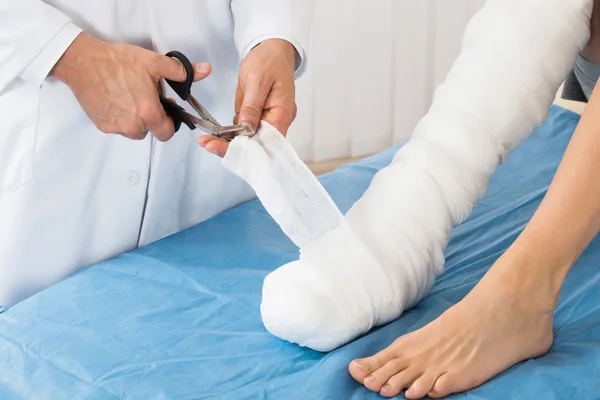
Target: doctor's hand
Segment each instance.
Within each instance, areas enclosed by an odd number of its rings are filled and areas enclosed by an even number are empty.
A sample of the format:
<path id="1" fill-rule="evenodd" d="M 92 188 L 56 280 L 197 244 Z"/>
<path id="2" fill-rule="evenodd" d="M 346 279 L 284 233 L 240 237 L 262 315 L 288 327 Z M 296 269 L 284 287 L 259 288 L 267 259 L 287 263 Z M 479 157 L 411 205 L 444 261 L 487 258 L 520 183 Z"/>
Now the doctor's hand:
<path id="1" fill-rule="evenodd" d="M 262 119 L 274 126 L 285 136 L 296 115 L 297 110 L 295 100 L 295 82 L 294 77 L 295 71 L 296 51 L 293 45 L 287 41 L 279 39 L 269 39 L 262 42 L 250 51 L 241 64 L 235 104 L 236 115 L 234 119 L 235 124 L 241 123 L 250 125 L 256 133 Z M 228 142 L 206 134 L 198 139 L 199 144 L 207 150 L 222 157 L 226 154 Z"/>
<path id="2" fill-rule="evenodd" d="M 112 44 L 101 41 L 83 32 L 72 44 L 49 74 L 69 86 L 83 109 L 98 129 L 105 133 L 119 134 L 131 139 L 142 140 L 150 131 L 159 141 L 168 141 L 174 134 L 174 125 L 172 119 L 167 116 L 159 100 L 159 79 L 164 78 L 176 81 L 185 81 L 186 75 L 183 66 L 176 60 L 139 47 L 127 44 Z M 201 80 L 210 74 L 211 66 L 207 63 L 195 63 L 195 81 Z"/>

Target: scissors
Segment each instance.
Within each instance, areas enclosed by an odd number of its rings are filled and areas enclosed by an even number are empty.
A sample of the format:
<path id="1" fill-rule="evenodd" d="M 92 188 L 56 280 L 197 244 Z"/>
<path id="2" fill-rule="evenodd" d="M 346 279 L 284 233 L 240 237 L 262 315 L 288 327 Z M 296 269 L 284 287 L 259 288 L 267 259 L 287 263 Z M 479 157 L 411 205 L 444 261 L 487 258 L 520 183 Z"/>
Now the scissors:
<path id="1" fill-rule="evenodd" d="M 191 88 L 194 81 L 194 70 L 193 65 L 190 61 L 183 53 L 176 51 L 171 51 L 165 55 L 178 60 L 184 66 L 186 73 L 186 80 L 183 82 L 178 82 L 165 79 L 167 83 L 177 94 L 181 99 L 187 102 L 196 112 L 198 116 L 192 115 L 176 103 L 160 95 L 160 101 L 166 113 L 173 119 L 175 130 L 176 133 L 183 123 L 192 130 L 199 128 L 211 135 L 225 140 L 229 142 L 238 136 L 253 136 L 255 133 L 251 127 L 242 124 L 227 126 L 222 126 L 191 94 Z"/>

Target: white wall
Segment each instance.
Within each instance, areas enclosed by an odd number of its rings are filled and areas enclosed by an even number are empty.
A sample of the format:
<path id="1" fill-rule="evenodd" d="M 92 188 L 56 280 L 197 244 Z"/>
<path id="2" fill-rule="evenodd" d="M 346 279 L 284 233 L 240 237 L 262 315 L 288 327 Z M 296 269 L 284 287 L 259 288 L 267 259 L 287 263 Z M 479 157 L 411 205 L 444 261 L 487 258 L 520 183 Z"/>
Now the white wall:
<path id="1" fill-rule="evenodd" d="M 357 157 L 374 153 L 409 138 L 411 131 L 430 106 L 433 90 L 443 80 L 459 51 L 464 29 L 469 19 L 483 4 L 486 0 L 316 0 L 312 42 L 307 74 L 298 81 L 297 98 L 299 114 L 288 136 L 304 161 L 318 162 L 343 157 Z"/>

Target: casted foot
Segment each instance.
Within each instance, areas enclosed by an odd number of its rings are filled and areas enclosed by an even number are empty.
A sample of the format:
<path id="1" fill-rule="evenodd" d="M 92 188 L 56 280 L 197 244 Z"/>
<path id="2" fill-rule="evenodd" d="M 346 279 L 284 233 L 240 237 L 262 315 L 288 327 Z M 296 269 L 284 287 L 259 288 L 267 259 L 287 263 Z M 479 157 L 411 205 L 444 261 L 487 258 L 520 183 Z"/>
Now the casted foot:
<path id="1" fill-rule="evenodd" d="M 386 349 L 371 357 L 355 360 L 349 366 L 350 375 L 369 389 L 387 397 L 396 396 L 406 389 L 405 396 L 409 399 L 420 399 L 426 396 L 438 398 L 477 387 L 518 362 L 543 355 L 550 349 L 552 342 L 552 317 L 558 293 L 547 296 L 548 291 L 532 289 L 532 285 L 538 288 L 543 285 L 533 279 L 522 279 L 522 274 L 515 273 L 506 280 L 506 273 L 497 274 L 493 267 L 468 296 L 425 327 L 401 337 Z M 523 281 L 531 282 L 524 286 Z"/>

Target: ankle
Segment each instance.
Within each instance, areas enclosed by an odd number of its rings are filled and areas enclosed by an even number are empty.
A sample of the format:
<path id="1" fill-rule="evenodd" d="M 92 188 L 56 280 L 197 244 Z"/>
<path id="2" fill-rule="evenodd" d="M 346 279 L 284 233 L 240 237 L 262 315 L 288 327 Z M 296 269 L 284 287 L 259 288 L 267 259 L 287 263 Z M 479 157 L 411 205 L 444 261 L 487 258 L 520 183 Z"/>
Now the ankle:
<path id="1" fill-rule="evenodd" d="M 503 292 L 507 296 L 514 299 L 518 302 L 524 301 L 523 306 L 540 313 L 553 313 L 557 303 L 564 278 L 568 269 L 556 266 L 540 257 L 530 257 L 526 254 L 513 252 L 509 249 L 494 265 L 487 274 Z"/>

